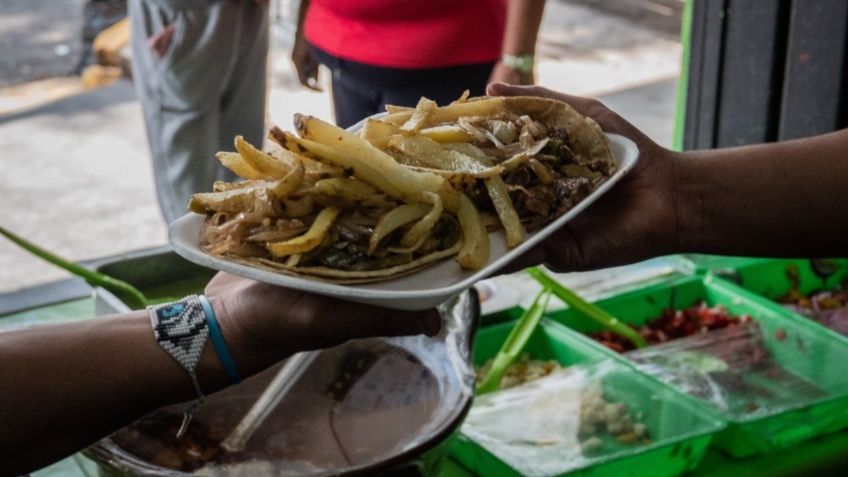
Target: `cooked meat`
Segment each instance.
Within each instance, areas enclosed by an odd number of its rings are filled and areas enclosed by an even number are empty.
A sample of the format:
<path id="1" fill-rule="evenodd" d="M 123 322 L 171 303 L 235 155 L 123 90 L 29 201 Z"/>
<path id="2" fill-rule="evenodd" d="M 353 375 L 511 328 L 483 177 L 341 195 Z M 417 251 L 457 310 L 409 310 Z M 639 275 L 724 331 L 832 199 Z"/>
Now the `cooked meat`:
<path id="1" fill-rule="evenodd" d="M 546 184 L 537 183 L 534 185 L 512 191 L 510 195 L 515 208 L 528 230 L 532 231 L 540 228 L 566 212 L 589 194 L 591 190 L 591 182 L 584 177 L 570 178 L 559 176 L 552 183 Z"/>

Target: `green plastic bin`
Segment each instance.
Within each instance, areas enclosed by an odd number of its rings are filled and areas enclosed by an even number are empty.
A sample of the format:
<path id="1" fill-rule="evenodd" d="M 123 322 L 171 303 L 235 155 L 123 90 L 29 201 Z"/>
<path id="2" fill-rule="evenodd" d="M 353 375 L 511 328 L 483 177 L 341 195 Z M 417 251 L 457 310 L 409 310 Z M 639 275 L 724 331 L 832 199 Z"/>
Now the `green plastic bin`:
<path id="1" fill-rule="evenodd" d="M 827 291 L 834 290 L 848 281 L 848 259 L 836 259 L 828 260 L 828 264 L 832 269 L 825 272 L 815 265 L 814 261 L 807 259 L 776 259 L 744 263 L 720 273 L 719 276 L 734 282 L 744 289 L 767 298 L 773 301 L 788 313 L 801 319 L 819 325 L 848 344 L 848 337 L 830 328 L 780 305 L 778 300 L 791 290 L 792 282 L 788 273 L 790 269 L 797 271 L 798 283 L 798 290 L 805 295 L 815 291 Z"/>
<path id="2" fill-rule="evenodd" d="M 490 444 L 478 441 L 461 431 L 451 444 L 451 456 L 480 475 L 499 476 L 541 475 L 658 477 L 679 475 L 696 467 L 709 445 L 712 436 L 724 427 L 724 422 L 689 396 L 684 396 L 646 376 L 637 373 L 628 365 L 610 358 L 606 352 L 561 324 L 544 319 L 525 348 L 536 359 L 553 359 L 568 367 L 563 373 L 584 376 L 596 376 L 608 401 L 625 403 L 634 414 L 638 412 L 652 439 L 648 444 L 623 444 L 609 437 L 603 438 L 602 448 L 566 457 L 538 446 L 519 442 L 512 457 L 501 454 Z M 479 365 L 492 358 L 511 329 L 511 322 L 479 330 L 475 341 L 474 362 Z M 507 397 L 509 393 L 522 392 L 525 396 L 534 396 L 534 387 L 551 378 L 544 379 L 492 394 Z M 539 473 L 539 461 L 549 462 L 561 471 Z M 521 419 L 532 407 L 525 408 L 519 402 L 517 410 Z M 552 397 L 558 401 L 569 393 L 557 393 Z M 533 419 L 528 414 L 528 422 L 521 425 L 532 425 Z M 479 404 L 488 397 L 477 397 Z"/>
<path id="3" fill-rule="evenodd" d="M 638 326 L 659 315 L 666 308 L 683 308 L 702 300 L 711 306 L 722 304 L 732 313 L 750 315 L 758 324 L 764 348 L 780 367 L 778 371 L 760 370 L 744 375 L 743 391 L 738 396 L 729 388 L 725 407 L 701 400 L 729 422 L 729 426 L 715 437 L 713 445 L 735 457 L 742 457 L 784 449 L 816 436 L 848 427 L 848 380 L 843 369 L 848 360 L 848 346 L 815 324 L 791 317 L 772 304 L 733 284 L 712 276 L 685 278 L 631 292 L 596 303 L 621 320 Z M 590 333 L 600 329 L 596 323 L 570 310 L 564 310 L 551 317 L 582 333 Z M 687 383 L 684 376 L 675 376 L 642 363 L 638 367 L 679 390 L 692 390 L 680 383 Z M 657 346 L 669 348 L 653 357 L 669 356 L 679 350 L 680 343 L 703 338 L 687 338 Z M 771 405 L 749 408 L 751 388 L 763 390 L 758 399 Z M 611 355 L 619 356 L 596 342 L 598 347 Z M 780 378 L 779 382 L 771 382 L 768 372 Z"/>

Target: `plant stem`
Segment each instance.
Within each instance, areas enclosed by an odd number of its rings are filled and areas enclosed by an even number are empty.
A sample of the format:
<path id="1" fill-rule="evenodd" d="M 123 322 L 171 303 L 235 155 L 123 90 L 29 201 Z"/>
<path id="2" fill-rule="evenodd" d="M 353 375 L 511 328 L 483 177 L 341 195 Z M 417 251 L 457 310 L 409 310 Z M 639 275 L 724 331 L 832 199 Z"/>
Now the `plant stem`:
<path id="1" fill-rule="evenodd" d="M 128 304 L 134 309 L 144 308 L 148 303 L 148 299 L 136 288 L 128 283 L 89 269 L 60 257 L 30 242 L 0 226 L 0 233 L 4 236 L 24 249 L 48 262 L 84 279 L 90 286 L 100 286 L 114 292 L 125 294 L 128 299 Z"/>
<path id="2" fill-rule="evenodd" d="M 574 309 L 597 322 L 610 331 L 623 337 L 629 340 L 638 348 L 642 348 L 648 345 L 645 339 L 634 330 L 596 305 L 587 302 L 549 276 L 540 269 L 536 267 L 532 267 L 525 270 L 545 288 L 549 290 L 564 302 Z"/>

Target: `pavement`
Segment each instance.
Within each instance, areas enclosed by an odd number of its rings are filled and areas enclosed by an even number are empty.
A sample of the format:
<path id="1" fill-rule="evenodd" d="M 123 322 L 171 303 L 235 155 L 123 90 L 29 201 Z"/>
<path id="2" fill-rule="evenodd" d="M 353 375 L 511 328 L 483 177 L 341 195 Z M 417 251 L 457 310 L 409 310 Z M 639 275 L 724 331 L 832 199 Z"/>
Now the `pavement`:
<path id="1" fill-rule="evenodd" d="M 0 46 L 4 52 L 0 73 L 0 143 L 4 148 L 4 158 L 0 165 L 0 224 L 70 259 L 81 261 L 167 243 L 167 230 L 157 207 L 141 112 L 130 81 L 124 79 L 111 86 L 46 101 L 35 101 L 57 87 L 32 81 L 68 73 L 79 60 L 82 0 L 69 1 L 57 10 L 51 0 L 5 0 L 0 7 Z M 549 0 L 539 40 L 538 83 L 549 88 L 587 96 L 597 96 L 664 146 L 671 144 L 681 48 L 674 27 L 677 13 L 661 4 L 678 0 L 627 0 L 659 5 L 654 13 L 632 14 L 601 10 L 589 0 Z M 299 86 L 288 60 L 290 1 L 274 4 L 276 20 L 272 53 L 269 122 L 289 128 L 292 115 L 299 111 L 332 120 L 329 94 L 307 91 Z M 68 276 L 0 239 L 0 293 L 9 292 Z"/>

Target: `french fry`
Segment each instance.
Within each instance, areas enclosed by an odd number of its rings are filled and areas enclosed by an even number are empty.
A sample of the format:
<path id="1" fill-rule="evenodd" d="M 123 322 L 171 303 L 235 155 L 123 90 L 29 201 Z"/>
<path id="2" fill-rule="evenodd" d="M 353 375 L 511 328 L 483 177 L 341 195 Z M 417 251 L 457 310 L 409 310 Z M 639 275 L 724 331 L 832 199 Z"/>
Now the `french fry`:
<path id="1" fill-rule="evenodd" d="M 453 103 L 449 105 L 437 108 L 429 113 L 427 120 L 427 125 L 435 125 L 443 123 L 456 121 L 459 117 L 474 116 L 488 116 L 493 117 L 505 113 L 507 109 L 502 97 L 491 97 L 485 99 Z M 409 111 L 401 111 L 384 116 L 381 120 L 395 124 L 403 124 L 412 117 L 413 112 Z"/>
<path id="2" fill-rule="evenodd" d="M 433 174 L 411 170 L 398 163 L 391 155 L 377 148 L 358 136 L 316 118 L 296 114 L 295 121 L 298 131 L 303 138 L 300 142 L 305 148 L 339 165 L 353 169 L 354 176 L 376 187 L 391 196 L 410 202 L 421 202 L 422 192 L 432 192 L 440 195 L 445 208 L 453 212 L 457 206 L 458 194 L 443 177 Z"/>
<path id="3" fill-rule="evenodd" d="M 498 175 L 485 180 L 487 191 L 505 231 L 507 246 L 511 248 L 515 247 L 524 241 L 526 236 L 526 232 L 514 207 L 511 200 L 506 186 L 502 178 Z"/>
<path id="4" fill-rule="evenodd" d="M 423 235 L 417 242 L 412 245 L 407 247 L 403 246 L 388 247 L 387 250 L 392 253 L 400 254 L 404 254 L 413 253 L 423 246 L 427 239 L 429 238 L 428 235 Z"/>
<path id="5" fill-rule="evenodd" d="M 285 215 L 292 218 L 297 218 L 306 216 L 312 214 L 314 210 L 314 200 L 311 194 L 307 194 L 297 199 L 291 198 L 287 198 L 282 201 L 285 211 Z"/>
<path id="6" fill-rule="evenodd" d="M 298 253 L 297 254 L 293 254 L 289 256 L 285 264 L 288 267 L 296 267 L 299 263 L 302 256 L 302 254 Z"/>
<path id="7" fill-rule="evenodd" d="M 368 252 L 370 255 L 376 249 L 380 241 L 392 232 L 409 223 L 424 217 L 430 211 L 431 206 L 421 203 L 407 204 L 399 206 L 384 214 L 380 218 L 370 238 Z"/>
<path id="8" fill-rule="evenodd" d="M 414 111 L 415 108 L 410 107 L 393 105 L 387 105 L 389 104 L 385 105 L 385 109 L 387 113 L 392 114 L 400 112 L 409 112 Z"/>
<path id="9" fill-rule="evenodd" d="M 224 181 L 215 181 L 213 184 L 213 192 L 222 192 L 230 190 L 245 188 L 251 188 L 256 187 L 258 182 L 253 180 L 249 180 L 243 181 L 229 183 Z"/>
<path id="10" fill-rule="evenodd" d="M 289 172 L 286 176 L 279 180 L 274 182 L 270 189 L 277 198 L 281 199 L 285 199 L 293 192 L 297 190 L 303 181 L 305 173 L 303 163 L 298 161 Z"/>
<path id="11" fill-rule="evenodd" d="M 189 203 L 189 209 L 193 212 L 204 214 L 211 212 L 227 212 L 231 213 L 246 212 L 261 214 L 267 216 L 279 216 L 281 212 L 278 203 L 267 186 L 244 187 L 220 192 L 197 193 L 192 196 Z"/>
<path id="12" fill-rule="evenodd" d="M 469 198 L 464 194 L 460 194 L 459 203 L 457 214 L 463 234 L 463 243 L 458 253 L 457 261 L 460 266 L 465 269 L 476 270 L 481 268 L 488 263 L 490 250 L 489 237 L 479 212 Z"/>
<path id="13" fill-rule="evenodd" d="M 271 243 L 266 246 L 271 254 L 276 257 L 282 257 L 307 252 L 319 246 L 330 229 L 341 210 L 335 207 L 327 207 L 320 212 L 313 223 L 305 234 L 283 242 Z"/>
<path id="14" fill-rule="evenodd" d="M 246 141 L 241 135 L 235 136 L 235 147 L 239 153 L 252 168 L 264 174 L 269 178 L 276 179 L 280 179 L 286 176 L 290 169 L 286 164 L 270 155 L 258 149 Z"/>
<path id="15" fill-rule="evenodd" d="M 401 247 L 411 247 L 420 242 L 429 234 L 439 218 L 440 218 L 443 211 L 443 206 L 440 197 L 436 194 L 427 192 L 425 197 L 431 201 L 432 207 L 430 211 L 419 220 L 416 224 L 412 226 L 400 240 Z"/>
<path id="16" fill-rule="evenodd" d="M 406 136 L 396 135 L 390 140 L 388 146 L 400 151 L 426 165 L 433 168 L 451 171 L 464 172 L 468 174 L 480 174 L 484 177 L 501 174 L 502 170 L 484 166 L 479 160 L 451 149 L 447 149 L 434 140 L 421 136 Z"/>
<path id="17" fill-rule="evenodd" d="M 238 152 L 217 152 L 216 157 L 223 166 L 244 179 L 262 179 L 266 178 L 266 175 L 252 167 Z"/>
<path id="18" fill-rule="evenodd" d="M 303 151 L 294 139 L 294 137 L 287 133 L 277 126 L 273 126 L 269 131 L 268 138 L 282 147 L 283 149 L 296 154 L 301 154 Z"/>
<path id="19" fill-rule="evenodd" d="M 460 142 L 461 143 L 472 141 L 474 138 L 463 129 L 454 125 L 442 125 L 421 129 L 418 133 L 440 143 Z"/>
<path id="20" fill-rule="evenodd" d="M 401 132 L 400 128 L 396 125 L 382 121 L 373 119 L 369 119 L 365 123 L 360 133 L 361 137 L 376 147 L 381 148 L 385 148 L 389 140 L 392 136 Z"/>
<path id="21" fill-rule="evenodd" d="M 379 194 L 375 188 L 364 182 L 354 178 L 327 178 L 319 181 L 315 183 L 314 190 L 319 193 L 325 194 L 330 196 L 339 197 L 352 202 L 359 202 L 364 200 L 373 198 L 373 196 Z"/>
<path id="22" fill-rule="evenodd" d="M 401 127 L 401 130 L 408 133 L 413 133 L 419 131 L 427 121 L 430 115 L 438 106 L 435 102 L 426 98 L 421 97 L 415 109 L 412 113 L 409 120 L 404 123 Z"/>
<path id="23" fill-rule="evenodd" d="M 297 138 L 298 142 L 306 149 L 312 152 L 321 159 L 326 160 L 337 166 L 353 171 L 354 177 L 374 186 L 391 196 L 400 199 L 403 195 L 400 190 L 377 169 L 366 162 L 357 160 L 343 151 L 321 143 L 305 138 Z"/>

